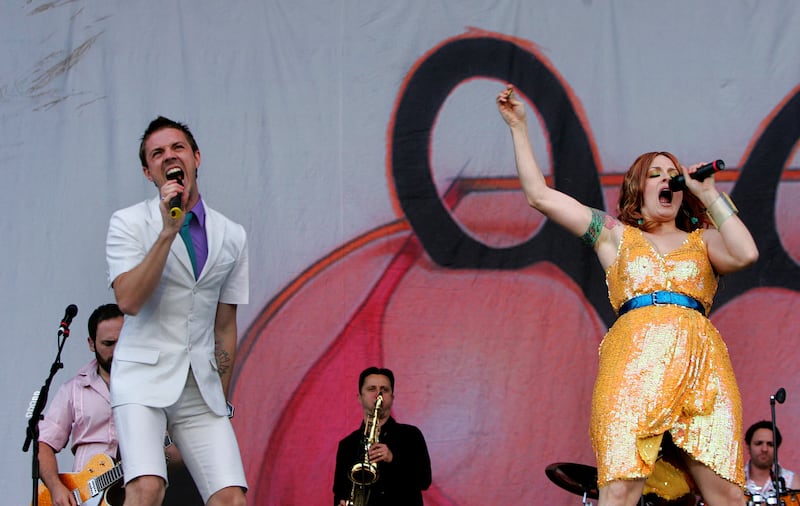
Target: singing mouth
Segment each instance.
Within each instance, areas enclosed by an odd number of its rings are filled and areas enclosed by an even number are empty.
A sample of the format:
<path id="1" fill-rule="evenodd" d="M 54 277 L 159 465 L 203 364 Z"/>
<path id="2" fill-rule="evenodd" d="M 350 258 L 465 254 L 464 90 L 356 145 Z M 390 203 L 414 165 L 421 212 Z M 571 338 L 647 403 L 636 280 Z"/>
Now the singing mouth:
<path id="1" fill-rule="evenodd" d="M 660 190 L 658 196 L 659 202 L 663 204 L 671 204 L 673 197 L 673 192 L 668 188 L 664 188 Z"/>
<path id="2" fill-rule="evenodd" d="M 181 184 L 183 184 L 184 173 L 182 169 L 178 166 L 174 166 L 167 169 L 166 174 L 166 180 L 172 180 L 177 181 Z"/>

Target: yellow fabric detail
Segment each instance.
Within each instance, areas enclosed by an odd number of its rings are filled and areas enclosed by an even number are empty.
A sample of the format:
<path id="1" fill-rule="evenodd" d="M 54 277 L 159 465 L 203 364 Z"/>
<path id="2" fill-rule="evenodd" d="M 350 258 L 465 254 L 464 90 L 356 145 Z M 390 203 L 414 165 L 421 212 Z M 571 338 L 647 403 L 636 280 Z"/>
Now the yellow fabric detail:
<path id="1" fill-rule="evenodd" d="M 644 307 L 628 312 L 615 322 L 600 344 L 598 373 L 593 394 L 590 433 L 598 464 L 598 486 L 603 487 L 611 481 L 662 476 L 663 459 L 656 457 L 663 433 L 670 432 L 674 445 L 728 481 L 744 486 L 741 399 L 726 345 L 710 320 L 694 310 L 680 306 L 665 305 Z M 681 246 L 664 255 L 658 253 L 639 229 L 625 227 L 617 260 L 609 267 L 606 274 L 610 300 L 614 309 L 633 296 L 668 289 L 696 298 L 709 312 L 717 287 L 717 278 L 709 262 L 701 230 L 689 233 Z M 673 467 L 683 469 L 682 461 L 669 461 Z"/>

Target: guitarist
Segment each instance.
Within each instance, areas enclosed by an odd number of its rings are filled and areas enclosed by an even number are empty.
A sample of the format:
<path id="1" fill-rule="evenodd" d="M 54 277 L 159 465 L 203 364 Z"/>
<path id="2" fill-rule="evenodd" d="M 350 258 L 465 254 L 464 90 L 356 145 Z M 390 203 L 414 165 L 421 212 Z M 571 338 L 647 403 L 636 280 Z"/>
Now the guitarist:
<path id="1" fill-rule="evenodd" d="M 50 403 L 39 426 L 39 450 L 40 476 L 50 493 L 52 504 L 56 506 L 75 506 L 76 502 L 70 491 L 60 480 L 56 453 L 63 449 L 71 439 L 71 449 L 74 455 L 73 473 L 82 470 L 94 455 L 105 454 L 113 458 L 117 455 L 118 442 L 110 405 L 109 380 L 113 354 L 123 323 L 123 314 L 115 303 L 98 306 L 88 320 L 88 346 L 96 357 L 79 370 L 75 376 L 60 387 Z"/>

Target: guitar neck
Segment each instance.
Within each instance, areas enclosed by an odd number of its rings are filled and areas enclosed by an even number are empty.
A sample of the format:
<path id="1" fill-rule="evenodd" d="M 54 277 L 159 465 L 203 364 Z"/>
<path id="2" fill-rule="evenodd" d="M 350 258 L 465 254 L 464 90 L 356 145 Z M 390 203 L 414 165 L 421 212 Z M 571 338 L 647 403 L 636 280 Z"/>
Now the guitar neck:
<path id="1" fill-rule="evenodd" d="M 88 481 L 88 486 L 91 496 L 94 496 L 102 492 L 109 487 L 122 479 L 123 473 L 122 464 L 118 463 L 114 467 L 102 474 Z"/>

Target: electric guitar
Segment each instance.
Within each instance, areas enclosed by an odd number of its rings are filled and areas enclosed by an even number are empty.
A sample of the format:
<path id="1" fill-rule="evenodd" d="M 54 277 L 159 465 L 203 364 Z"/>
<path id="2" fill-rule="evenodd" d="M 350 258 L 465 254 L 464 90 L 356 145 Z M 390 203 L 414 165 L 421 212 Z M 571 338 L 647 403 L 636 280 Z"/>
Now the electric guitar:
<path id="1" fill-rule="evenodd" d="M 59 473 L 59 479 L 70 490 L 78 505 L 121 506 L 124 492 L 121 487 L 113 486 L 121 483 L 123 472 L 121 463 L 115 465 L 112 459 L 104 454 L 97 454 L 91 458 L 84 468 L 80 472 L 70 473 Z M 38 490 L 38 505 L 43 506 L 52 506 L 52 500 L 49 491 L 44 484 L 40 482 Z"/>

